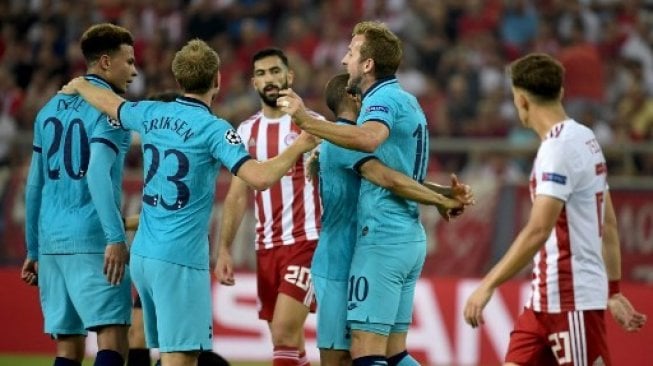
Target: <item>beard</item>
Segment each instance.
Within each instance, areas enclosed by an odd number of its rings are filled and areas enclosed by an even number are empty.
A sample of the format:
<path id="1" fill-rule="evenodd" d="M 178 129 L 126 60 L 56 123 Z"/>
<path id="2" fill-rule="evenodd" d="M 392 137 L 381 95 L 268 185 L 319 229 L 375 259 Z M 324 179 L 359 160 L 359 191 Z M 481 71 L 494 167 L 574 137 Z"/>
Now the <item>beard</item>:
<path id="1" fill-rule="evenodd" d="M 353 96 L 358 96 L 362 95 L 360 85 L 362 81 L 362 76 L 352 77 L 351 75 L 347 83 L 346 90 L 347 93 Z"/>
<path id="2" fill-rule="evenodd" d="M 259 93 L 260 98 L 264 103 L 270 107 L 274 108 L 278 108 L 276 102 L 279 97 L 279 90 L 286 89 L 288 88 L 288 83 L 287 78 L 280 87 L 273 85 L 269 85 L 265 86 L 262 90 L 258 90 L 258 95 Z M 277 89 L 276 92 L 269 94 L 266 93 L 273 89 Z"/>

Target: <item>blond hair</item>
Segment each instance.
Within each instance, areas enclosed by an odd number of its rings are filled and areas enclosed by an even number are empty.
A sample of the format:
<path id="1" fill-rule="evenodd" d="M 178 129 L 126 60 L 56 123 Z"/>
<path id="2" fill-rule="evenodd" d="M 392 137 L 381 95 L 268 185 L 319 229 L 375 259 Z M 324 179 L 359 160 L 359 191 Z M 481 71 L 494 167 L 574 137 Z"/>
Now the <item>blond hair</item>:
<path id="1" fill-rule="evenodd" d="M 220 60 L 218 54 L 205 42 L 199 39 L 193 39 L 186 44 L 183 48 L 176 53 L 172 63 L 172 71 L 175 78 L 184 92 L 198 94 L 204 94 L 213 87 L 215 78 L 219 70 L 220 64 Z"/>
<path id="2" fill-rule="evenodd" d="M 377 79 L 393 75 L 397 70 L 401 61 L 402 55 L 402 45 L 400 40 L 384 23 L 376 21 L 364 21 L 357 24 L 354 28 L 352 36 L 361 35 L 365 36 L 365 41 L 360 48 L 361 60 L 372 59 L 375 65 L 375 76 Z"/>

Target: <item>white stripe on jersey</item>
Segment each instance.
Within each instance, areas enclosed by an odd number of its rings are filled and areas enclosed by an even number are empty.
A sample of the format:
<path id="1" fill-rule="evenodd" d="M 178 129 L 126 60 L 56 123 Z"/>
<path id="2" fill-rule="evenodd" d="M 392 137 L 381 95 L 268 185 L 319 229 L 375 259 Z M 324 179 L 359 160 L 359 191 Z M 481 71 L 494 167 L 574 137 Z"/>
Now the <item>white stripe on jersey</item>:
<path id="1" fill-rule="evenodd" d="M 313 184 L 306 182 L 303 171 L 303 163 L 299 163 L 273 187 L 262 192 L 255 192 L 255 215 L 257 223 L 256 249 L 267 249 L 282 245 L 291 245 L 298 241 L 311 240 L 317 240 L 320 226 L 319 207 L 315 208 L 315 202 L 319 202 L 318 191 L 314 189 Z M 261 111 L 239 125 L 238 131 L 253 157 L 261 161 L 269 159 L 282 152 L 294 139 L 299 133 L 298 129 L 293 126 L 289 114 L 277 119 L 271 119 L 264 117 Z M 323 117 L 313 112 L 309 112 L 312 116 L 323 119 Z M 304 217 L 304 223 L 293 222 Z"/>
<path id="2" fill-rule="evenodd" d="M 294 195 L 293 178 L 294 174 L 285 176 L 280 180 L 283 209 L 284 213 L 281 218 L 281 225 L 282 231 L 281 238 L 284 245 L 294 244 L 295 240 L 293 236 L 293 215 Z M 279 123 L 278 146 L 284 146 L 285 142 L 285 137 L 290 135 L 291 131 L 291 125 L 289 124 Z M 294 172 L 294 166 L 292 169 Z"/>

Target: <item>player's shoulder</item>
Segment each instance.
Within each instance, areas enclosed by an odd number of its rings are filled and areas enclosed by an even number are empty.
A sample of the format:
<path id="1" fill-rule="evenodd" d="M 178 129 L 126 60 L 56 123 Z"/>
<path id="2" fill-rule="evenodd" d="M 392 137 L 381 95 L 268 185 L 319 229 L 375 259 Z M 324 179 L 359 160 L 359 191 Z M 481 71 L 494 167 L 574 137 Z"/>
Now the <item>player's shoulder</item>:
<path id="1" fill-rule="evenodd" d="M 261 119 L 263 115 L 261 109 L 254 114 L 249 117 L 243 121 L 242 120 L 238 126 L 239 130 L 242 126 L 242 128 L 247 128 L 252 126 L 253 124 Z"/>

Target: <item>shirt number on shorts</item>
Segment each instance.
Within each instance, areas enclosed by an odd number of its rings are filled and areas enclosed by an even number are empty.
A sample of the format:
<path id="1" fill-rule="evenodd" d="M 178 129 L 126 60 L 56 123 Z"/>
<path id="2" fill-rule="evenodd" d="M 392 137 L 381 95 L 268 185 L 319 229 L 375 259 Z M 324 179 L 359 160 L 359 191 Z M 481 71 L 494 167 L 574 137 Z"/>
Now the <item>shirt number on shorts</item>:
<path id="1" fill-rule="evenodd" d="M 348 291 L 348 301 L 358 301 L 362 302 L 366 299 L 369 293 L 369 284 L 367 278 L 363 276 L 356 278 L 355 276 L 351 276 L 349 280 Z"/>
<path id="2" fill-rule="evenodd" d="M 549 335 L 548 339 L 552 342 L 551 349 L 558 362 L 560 365 L 572 362 L 571 361 L 570 346 L 570 340 L 569 331 L 554 333 Z"/>
<path id="3" fill-rule="evenodd" d="M 305 267 L 294 265 L 292 265 L 287 267 L 288 272 L 284 275 L 284 280 L 290 283 L 295 285 L 305 291 L 307 291 L 310 285 L 311 280 L 310 269 Z"/>

